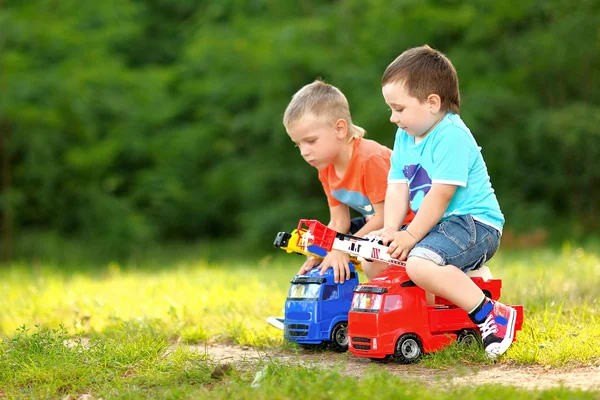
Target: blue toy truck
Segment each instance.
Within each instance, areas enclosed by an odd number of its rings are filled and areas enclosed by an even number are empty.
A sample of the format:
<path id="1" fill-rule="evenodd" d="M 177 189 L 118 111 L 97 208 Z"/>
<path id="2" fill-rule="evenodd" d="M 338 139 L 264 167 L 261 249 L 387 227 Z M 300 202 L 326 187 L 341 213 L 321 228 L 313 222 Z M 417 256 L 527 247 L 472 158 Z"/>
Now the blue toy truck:
<path id="1" fill-rule="evenodd" d="M 347 333 L 348 325 L 348 313 L 350 309 L 355 288 L 359 283 L 354 264 L 350 261 L 349 266 L 351 278 L 343 283 L 335 283 L 333 269 L 328 269 L 322 276 L 316 267 L 304 275 L 297 275 L 292 279 L 291 284 L 285 304 L 284 325 L 284 338 L 307 348 L 323 346 L 328 346 L 333 350 L 341 352 L 347 351 L 349 342 Z M 274 246 L 286 249 L 293 234 L 281 232 L 277 236 Z M 315 246 L 310 251 L 323 257 L 326 252 Z"/>

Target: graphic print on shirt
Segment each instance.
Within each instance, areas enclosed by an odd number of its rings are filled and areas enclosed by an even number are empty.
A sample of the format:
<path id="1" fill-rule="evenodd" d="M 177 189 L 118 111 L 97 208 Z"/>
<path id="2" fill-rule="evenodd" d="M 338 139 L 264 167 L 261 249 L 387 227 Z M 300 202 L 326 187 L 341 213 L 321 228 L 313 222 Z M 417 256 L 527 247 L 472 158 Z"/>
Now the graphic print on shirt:
<path id="1" fill-rule="evenodd" d="M 342 188 L 331 192 L 331 195 L 340 202 L 347 205 L 360 213 L 366 217 L 374 215 L 374 209 L 368 198 L 359 192 L 351 191 Z"/>
<path id="2" fill-rule="evenodd" d="M 410 202 L 411 208 L 416 214 L 424 198 L 431 188 L 432 181 L 427 172 L 420 164 L 414 164 L 410 165 L 406 165 L 403 170 L 404 175 L 408 181 L 410 196 Z"/>

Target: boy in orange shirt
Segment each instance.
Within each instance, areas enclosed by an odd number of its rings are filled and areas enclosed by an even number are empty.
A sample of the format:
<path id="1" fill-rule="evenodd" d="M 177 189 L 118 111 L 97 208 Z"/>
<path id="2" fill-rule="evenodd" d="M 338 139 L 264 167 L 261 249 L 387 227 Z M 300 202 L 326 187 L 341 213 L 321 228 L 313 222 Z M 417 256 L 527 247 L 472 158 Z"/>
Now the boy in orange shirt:
<path id="1" fill-rule="evenodd" d="M 387 177 L 390 167 L 391 150 L 375 141 L 363 138 L 365 130 L 352 122 L 347 99 L 339 89 L 320 80 L 316 80 L 298 91 L 293 97 L 285 112 L 283 122 L 289 136 L 299 149 L 302 156 L 309 164 L 319 170 L 318 175 L 326 194 L 330 211 L 329 227 L 339 232 L 352 234 L 361 237 L 372 231 L 383 228 L 384 201 L 387 188 Z M 335 281 L 341 283 L 350 278 L 349 255 L 333 249 L 322 261 L 314 257 L 309 257 L 298 273 L 302 275 L 320 263 L 319 268 L 322 274 L 329 267 L 333 268 Z M 350 207 L 358 212 L 363 216 L 354 219 L 350 218 Z M 405 224 L 411 221 L 414 214 L 406 216 Z"/>
<path id="2" fill-rule="evenodd" d="M 383 228 L 384 215 L 384 204 L 387 188 L 387 179 L 390 167 L 391 150 L 375 141 L 363 138 L 366 130 L 353 124 L 347 99 L 339 89 L 320 80 L 316 81 L 300 89 L 293 97 L 284 114 L 283 123 L 291 139 L 299 149 L 302 156 L 310 165 L 318 169 L 318 176 L 324 188 L 330 210 L 330 220 L 328 227 L 342 233 L 350 233 L 360 238 L 373 231 Z M 329 267 L 333 268 L 335 282 L 341 283 L 350 278 L 349 263 L 349 255 L 333 249 L 322 261 L 314 256 L 308 258 L 297 274 L 303 274 L 318 266 L 322 275 Z M 283 319 L 270 317 L 268 322 L 278 327 L 283 327 Z M 350 207 L 360 213 L 361 217 L 350 219 Z M 407 224 L 414 218 L 414 213 L 408 213 L 403 224 Z"/>

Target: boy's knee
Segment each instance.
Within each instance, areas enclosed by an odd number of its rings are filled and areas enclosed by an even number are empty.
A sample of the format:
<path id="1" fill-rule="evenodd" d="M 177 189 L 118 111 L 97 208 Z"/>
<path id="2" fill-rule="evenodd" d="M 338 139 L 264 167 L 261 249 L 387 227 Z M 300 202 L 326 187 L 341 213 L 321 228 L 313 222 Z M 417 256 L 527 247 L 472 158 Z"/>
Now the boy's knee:
<path id="1" fill-rule="evenodd" d="M 406 271 L 408 275 L 411 280 L 418 280 L 424 276 L 429 272 L 428 266 L 439 266 L 433 262 L 433 261 L 418 257 L 409 257 L 406 262 Z"/>
<path id="2" fill-rule="evenodd" d="M 375 261 L 370 262 L 366 261 L 363 261 L 362 266 L 363 271 L 369 281 L 382 272 L 386 269 L 387 269 L 388 265 L 384 263 Z"/>
<path id="3" fill-rule="evenodd" d="M 371 280 L 371 278 L 373 274 L 374 267 L 372 262 L 363 261 L 362 264 L 362 269 L 368 280 Z"/>
<path id="4" fill-rule="evenodd" d="M 419 258 L 417 257 L 409 257 L 406 262 L 406 272 L 411 279 L 418 276 L 419 268 Z"/>

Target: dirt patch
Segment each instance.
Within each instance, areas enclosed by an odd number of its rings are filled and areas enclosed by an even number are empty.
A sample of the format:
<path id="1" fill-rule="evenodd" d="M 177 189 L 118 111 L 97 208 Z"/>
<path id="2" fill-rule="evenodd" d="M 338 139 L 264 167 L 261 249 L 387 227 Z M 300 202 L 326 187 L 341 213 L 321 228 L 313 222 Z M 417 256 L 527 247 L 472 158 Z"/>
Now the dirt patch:
<path id="1" fill-rule="evenodd" d="M 418 365 L 403 365 L 391 363 L 386 364 L 373 362 L 368 359 L 353 356 L 349 353 L 342 354 L 326 352 L 318 353 L 302 350 L 298 351 L 282 350 L 259 350 L 248 347 L 242 347 L 215 344 L 208 346 L 192 346 L 191 348 L 200 353 L 209 355 L 214 361 L 221 363 L 232 363 L 255 362 L 270 360 L 325 367 L 338 366 L 343 366 L 343 372 L 351 376 L 359 377 L 366 368 L 384 368 L 399 378 L 416 380 L 428 383 L 436 382 L 440 384 L 456 385 L 465 384 L 500 384 L 529 389 L 548 389 L 562 386 L 573 389 L 600 391 L 600 366 L 594 366 L 567 368 L 550 368 L 542 366 L 519 366 L 507 364 L 486 365 L 473 367 L 463 365 L 456 369 L 442 370 L 428 368 Z"/>

